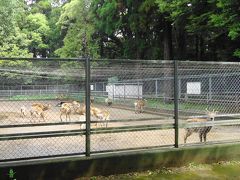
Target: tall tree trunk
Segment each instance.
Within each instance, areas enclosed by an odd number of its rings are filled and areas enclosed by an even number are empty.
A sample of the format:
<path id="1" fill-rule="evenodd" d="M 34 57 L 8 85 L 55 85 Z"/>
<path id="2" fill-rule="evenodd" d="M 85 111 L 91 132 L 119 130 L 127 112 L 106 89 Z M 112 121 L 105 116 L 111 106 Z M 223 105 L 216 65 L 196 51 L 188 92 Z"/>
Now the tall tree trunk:
<path id="1" fill-rule="evenodd" d="M 46 58 L 47 56 L 47 50 L 45 48 L 44 51 L 43 49 L 41 53 L 43 58 Z"/>
<path id="2" fill-rule="evenodd" d="M 210 57 L 209 55 L 208 60 L 217 61 L 217 59 L 216 46 L 215 42 L 212 42 L 212 40 L 209 44 Z"/>
<path id="3" fill-rule="evenodd" d="M 199 60 L 198 59 L 199 49 L 198 43 L 199 45 L 199 37 L 197 34 L 195 37 L 195 59 Z"/>
<path id="4" fill-rule="evenodd" d="M 182 24 L 179 24 L 177 28 L 177 33 L 176 31 L 177 35 L 177 56 L 179 60 L 182 60 L 186 59 L 186 33 L 184 27 L 186 27 Z"/>
<path id="5" fill-rule="evenodd" d="M 172 60 L 173 58 L 172 41 L 172 27 L 170 22 L 166 20 L 164 22 L 164 27 L 163 31 L 164 37 L 163 37 L 164 55 L 164 60 Z M 168 64 L 166 64 L 164 70 L 164 75 L 163 73 L 164 79 L 164 86 L 163 84 L 164 92 L 164 101 L 167 103 L 171 102 L 171 100 L 173 97 L 173 80 L 170 80 L 167 78 L 172 77 L 173 77 L 173 69 L 172 67 L 168 67 Z"/>
<path id="6" fill-rule="evenodd" d="M 204 41 L 202 36 L 200 35 L 196 35 L 196 54 L 195 52 L 196 56 L 196 59 L 199 61 L 203 60 L 204 50 Z"/>
<path id="7" fill-rule="evenodd" d="M 103 58 L 105 54 L 104 53 L 104 47 L 103 42 L 104 44 L 103 38 L 100 38 L 100 57 Z"/>
<path id="8" fill-rule="evenodd" d="M 36 48 L 34 46 L 33 51 L 33 58 L 36 58 L 37 56 Z"/>
<path id="9" fill-rule="evenodd" d="M 199 41 L 199 47 L 200 51 L 199 54 L 200 52 L 199 56 L 199 60 L 202 61 L 203 59 L 205 49 L 204 46 L 204 40 L 202 36 L 200 36 Z"/>
<path id="10" fill-rule="evenodd" d="M 163 59 L 166 60 L 172 60 L 173 58 L 172 42 L 172 27 L 170 22 L 166 20 L 165 19 L 164 24 L 163 35 L 164 33 L 163 40 L 164 52 L 163 56 L 164 54 Z"/>

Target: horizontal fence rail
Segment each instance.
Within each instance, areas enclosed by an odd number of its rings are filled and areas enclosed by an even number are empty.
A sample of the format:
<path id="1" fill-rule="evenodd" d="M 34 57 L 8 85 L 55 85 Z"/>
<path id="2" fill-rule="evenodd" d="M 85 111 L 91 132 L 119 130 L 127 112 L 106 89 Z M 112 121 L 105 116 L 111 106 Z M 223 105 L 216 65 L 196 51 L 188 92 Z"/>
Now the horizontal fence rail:
<path id="1" fill-rule="evenodd" d="M 49 157 L 65 157 L 73 155 L 89 156 L 112 152 L 172 147 L 190 146 L 219 143 L 238 142 L 240 135 L 240 111 L 239 107 L 240 101 L 240 63 L 235 63 L 147 60 L 113 59 L 67 58 L 12 58 L 0 57 L 0 79 L 0 162 L 9 162 L 21 160 L 36 160 Z"/>

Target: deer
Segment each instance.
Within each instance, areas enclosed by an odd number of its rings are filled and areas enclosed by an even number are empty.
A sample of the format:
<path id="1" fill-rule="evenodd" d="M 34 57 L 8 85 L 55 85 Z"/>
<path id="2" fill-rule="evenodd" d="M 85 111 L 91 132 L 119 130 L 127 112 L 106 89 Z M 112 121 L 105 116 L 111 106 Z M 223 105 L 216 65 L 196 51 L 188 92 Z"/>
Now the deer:
<path id="1" fill-rule="evenodd" d="M 90 115 L 93 117 L 97 118 L 97 120 L 101 121 L 105 121 L 105 127 L 107 127 L 109 119 L 110 119 L 110 112 L 106 110 L 103 110 L 99 108 L 93 107 L 95 106 L 90 105 Z M 76 113 L 80 115 L 85 115 L 86 113 L 86 107 L 85 105 L 82 107 L 77 109 Z M 97 127 L 97 122 L 96 125 Z"/>
<path id="2" fill-rule="evenodd" d="M 93 104 L 95 100 L 94 96 L 90 96 L 90 103 Z"/>
<path id="3" fill-rule="evenodd" d="M 62 122 L 62 115 L 65 114 L 66 116 L 66 122 L 68 118 L 70 122 L 70 114 L 72 111 L 72 103 L 64 103 L 61 105 L 60 112 L 60 118 Z"/>
<path id="4" fill-rule="evenodd" d="M 204 138 L 204 142 L 206 142 L 207 138 L 207 134 L 209 133 L 212 128 L 212 126 L 208 126 L 204 127 L 192 127 L 184 129 L 186 130 L 186 132 L 184 138 L 184 143 L 186 143 L 188 137 L 191 136 L 194 132 L 199 134 L 199 138 L 201 143 Z M 206 118 L 195 118 L 187 119 L 187 122 L 197 122 L 202 123 L 200 122 L 204 123 L 208 121 L 214 121 L 215 118 L 218 112 L 219 111 L 212 110 L 214 111 L 208 111 L 206 108 L 206 112 L 207 116 Z"/>
<path id="5" fill-rule="evenodd" d="M 100 113 L 98 115 L 99 120 L 104 121 L 105 121 L 105 126 L 107 129 L 108 123 L 109 119 L 110 121 L 110 112 L 105 110 Z"/>
<path id="6" fill-rule="evenodd" d="M 112 99 L 108 98 L 107 99 L 106 97 L 105 102 L 107 106 L 111 106 L 113 102 L 112 103 Z"/>
<path id="7" fill-rule="evenodd" d="M 80 103 L 76 101 L 71 101 L 73 102 L 66 102 L 61 104 L 60 113 L 60 118 L 62 122 L 62 115 L 65 114 L 66 116 L 66 122 L 67 120 L 68 118 L 70 122 L 70 114 L 73 113 L 80 115 L 84 115 L 85 109 L 85 107 L 82 107 Z"/>
<path id="8" fill-rule="evenodd" d="M 22 117 L 22 118 L 26 117 L 27 113 L 27 108 L 25 106 L 21 106 L 20 110 L 21 114 L 20 117 Z"/>
<path id="9" fill-rule="evenodd" d="M 51 107 L 51 105 L 50 104 L 34 103 L 31 105 L 31 108 L 30 113 L 32 117 L 35 116 L 36 118 L 37 114 L 39 116 L 44 120 L 45 120 L 45 116 L 44 111 L 46 111 L 50 109 Z"/>
<path id="10" fill-rule="evenodd" d="M 38 107 L 44 111 L 49 110 L 51 107 L 51 105 L 49 104 L 38 103 L 34 103 L 33 102 L 32 107 Z"/>
<path id="11" fill-rule="evenodd" d="M 145 100 L 136 100 L 134 103 L 135 109 L 135 113 L 143 113 L 143 109 L 145 105 L 147 100 L 143 99 Z"/>
<path id="12" fill-rule="evenodd" d="M 72 104 L 72 107 L 75 113 L 77 113 L 75 112 L 81 108 L 81 104 L 77 101 L 74 101 L 70 104 Z"/>
<path id="13" fill-rule="evenodd" d="M 110 119 L 110 113 L 109 111 L 94 107 L 91 104 L 90 109 L 90 115 L 93 117 L 97 118 L 98 122 L 99 121 L 106 121 L 101 123 L 103 127 L 104 125 L 105 122 L 105 127 L 107 128 L 109 119 Z M 77 114 L 81 115 L 85 115 L 86 111 L 86 106 L 85 106 L 81 108 L 78 108 L 76 111 Z M 95 125 L 97 128 L 97 123 Z"/>
<path id="14" fill-rule="evenodd" d="M 107 128 L 108 123 L 110 116 L 110 112 L 106 110 L 102 110 L 102 109 L 91 106 L 90 109 L 91 116 L 95 117 L 98 119 L 96 120 L 105 121 L 105 127 Z M 96 126 L 97 128 L 97 124 L 96 122 Z M 104 122 L 103 123 L 104 125 Z"/>
<path id="15" fill-rule="evenodd" d="M 72 103 L 72 104 L 80 106 L 80 102 L 78 101 L 74 101 L 68 100 L 70 101 L 61 101 L 55 105 L 57 106 L 55 107 L 60 107 L 63 105 L 61 104 L 68 103 Z"/>
<path id="16" fill-rule="evenodd" d="M 75 112 L 75 114 L 81 115 L 85 115 L 86 110 L 86 106 L 84 105 L 85 106 L 78 107 L 74 110 Z"/>

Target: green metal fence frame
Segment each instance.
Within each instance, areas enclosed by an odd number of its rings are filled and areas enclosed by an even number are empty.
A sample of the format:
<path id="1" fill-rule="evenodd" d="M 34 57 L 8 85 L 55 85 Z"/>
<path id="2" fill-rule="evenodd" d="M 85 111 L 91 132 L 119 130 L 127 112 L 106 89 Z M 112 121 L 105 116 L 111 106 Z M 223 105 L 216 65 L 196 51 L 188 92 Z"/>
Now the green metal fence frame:
<path id="1" fill-rule="evenodd" d="M 174 144 L 167 147 L 172 147 L 179 148 L 179 128 L 187 127 L 189 126 L 183 124 L 179 125 L 179 108 L 178 110 L 179 102 L 179 97 L 178 64 L 178 60 L 172 61 L 162 61 L 152 60 L 148 61 L 144 60 L 122 60 L 118 59 L 113 61 L 126 62 L 131 62 L 144 63 L 148 64 L 155 63 L 171 62 L 174 72 L 174 123 L 137 126 L 124 127 L 110 128 L 104 129 L 106 128 L 91 129 L 91 124 L 97 121 L 91 121 L 90 106 L 90 100 L 91 92 L 90 88 L 91 76 L 91 62 L 97 61 L 88 57 L 86 58 L 31 58 L 8 58 L 0 57 L 0 60 L 13 60 L 42 61 L 49 61 L 53 60 L 62 61 L 76 61 L 83 62 L 85 66 L 85 91 L 86 113 L 86 122 L 66 122 L 52 123 L 30 124 L 8 125 L 1 125 L 0 128 L 30 127 L 39 126 L 53 126 L 57 125 L 78 124 L 86 124 L 86 129 L 78 130 L 57 131 L 45 132 L 26 133 L 12 134 L 0 135 L 0 141 L 8 140 L 37 138 L 46 137 L 72 136 L 79 135 L 85 135 L 85 153 L 79 153 L 79 155 L 85 154 L 85 158 L 93 157 L 90 155 L 94 154 L 95 157 L 97 153 L 102 153 L 101 151 L 97 152 L 91 152 L 91 134 L 112 133 L 130 132 L 143 131 L 155 130 L 164 129 L 174 129 L 175 134 L 174 139 Z M 220 122 L 215 124 L 224 125 L 229 125 L 229 121 L 224 122 Z M 231 124 L 240 124 L 240 120 L 238 121 L 234 120 Z M 68 156 L 68 154 L 64 154 L 60 155 L 56 155 L 56 157 L 61 157 Z M 146 149 L 157 148 L 155 147 L 142 147 L 142 149 Z M 30 158 L 23 158 L 26 159 L 40 159 L 37 157 L 32 157 Z M 118 122 L 123 120 L 121 120 L 114 120 L 110 123 Z M 121 149 L 125 151 L 134 149 L 136 148 L 130 148 L 128 149 Z M 149 119 L 140 119 L 134 121 L 143 121 Z M 200 125 L 191 125 L 190 123 L 189 127 L 196 126 Z M 130 120 L 124 120 L 123 121 L 133 121 L 129 119 Z M 141 149 L 140 147 L 135 149 Z M 102 152 L 108 152 L 107 150 Z M 16 162 L 19 159 L 15 159 Z"/>
<path id="2" fill-rule="evenodd" d="M 147 126 L 137 126 L 125 127 L 102 129 L 97 130 L 91 129 L 91 123 L 94 123 L 94 121 L 91 121 L 90 108 L 90 100 L 91 92 L 90 88 L 91 76 L 91 62 L 98 61 L 102 60 L 94 60 L 89 57 L 85 58 L 21 58 L 14 58 L 0 57 L 0 60 L 13 60 L 18 61 L 16 60 L 39 61 L 50 61 L 54 60 L 59 61 L 79 61 L 84 62 L 85 66 L 85 91 L 86 113 L 86 121 L 81 123 L 77 122 L 66 123 L 60 122 L 62 123 L 47 123 L 28 125 L 29 124 L 11 125 L 0 126 L 0 128 L 28 127 L 32 126 L 49 126 L 58 125 L 75 124 L 79 124 L 86 123 L 86 128 L 84 132 L 84 130 L 60 131 L 42 132 L 30 133 L 23 133 L 3 135 L 0 136 L 0 141 L 7 140 L 25 139 L 47 137 L 71 136 L 74 135 L 85 135 L 85 155 L 90 158 L 91 154 L 91 134 L 110 133 L 129 132 L 136 131 L 151 130 L 168 129 L 175 128 L 175 147 L 177 148 L 179 147 L 178 136 L 178 97 L 178 85 L 177 76 L 178 78 L 177 69 L 177 60 L 173 63 L 174 71 L 174 79 L 175 77 L 174 86 L 174 114 L 175 124 L 169 124 L 165 125 L 159 124 Z M 136 60 L 124 59 L 126 60 L 119 59 L 115 59 L 111 61 L 139 63 L 149 64 L 154 63 L 159 63 L 159 60 Z M 172 62 L 174 61 L 170 61 L 161 61 L 161 63 L 168 62 Z M 119 122 L 118 120 L 113 122 Z M 123 150 L 128 150 L 127 148 Z M 144 119 L 139 120 L 143 121 Z"/>

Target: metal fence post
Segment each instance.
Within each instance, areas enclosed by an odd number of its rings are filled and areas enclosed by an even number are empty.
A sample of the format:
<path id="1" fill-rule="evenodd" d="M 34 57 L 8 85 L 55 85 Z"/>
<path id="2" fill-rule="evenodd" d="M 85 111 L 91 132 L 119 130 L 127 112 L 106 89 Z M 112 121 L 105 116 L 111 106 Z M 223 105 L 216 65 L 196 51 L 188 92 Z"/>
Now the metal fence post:
<path id="1" fill-rule="evenodd" d="M 86 156 L 90 156 L 90 132 L 91 124 L 90 120 L 91 122 L 90 115 L 90 94 L 91 96 L 90 87 L 90 59 L 88 56 L 85 61 L 85 72 L 86 78 L 85 95 L 86 111 Z"/>
<path id="2" fill-rule="evenodd" d="M 159 81 L 155 80 L 155 95 L 156 99 L 158 95 L 158 82 Z"/>
<path id="3" fill-rule="evenodd" d="M 213 78 L 209 77 L 209 99 L 211 102 L 212 98 L 212 79 Z"/>
<path id="4" fill-rule="evenodd" d="M 115 84 L 113 82 L 112 87 L 112 98 L 114 102 L 115 91 L 114 93 L 115 89 Z"/>
<path id="5" fill-rule="evenodd" d="M 175 127 L 174 125 L 175 129 L 175 147 L 178 148 L 179 146 L 179 128 L 178 113 L 179 113 L 178 111 L 179 97 L 178 92 L 179 94 L 178 76 L 178 62 L 176 59 L 174 62 L 174 111 Z"/>
<path id="6" fill-rule="evenodd" d="M 140 99 L 139 96 L 140 93 L 139 90 L 140 92 L 139 87 L 140 84 L 138 80 L 138 101 Z"/>
<path id="7" fill-rule="evenodd" d="M 125 103 L 126 95 L 126 86 L 124 82 L 124 101 Z"/>

